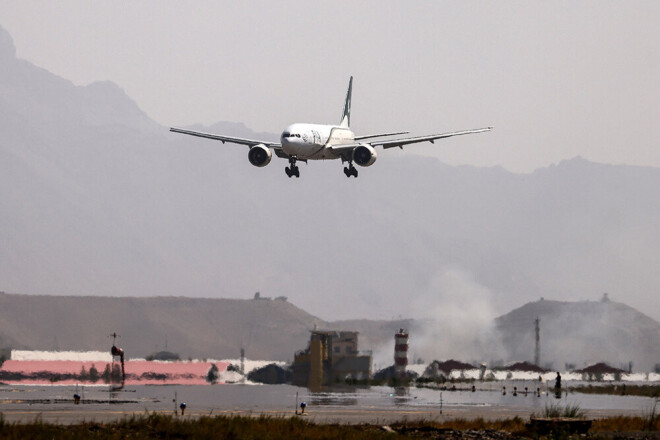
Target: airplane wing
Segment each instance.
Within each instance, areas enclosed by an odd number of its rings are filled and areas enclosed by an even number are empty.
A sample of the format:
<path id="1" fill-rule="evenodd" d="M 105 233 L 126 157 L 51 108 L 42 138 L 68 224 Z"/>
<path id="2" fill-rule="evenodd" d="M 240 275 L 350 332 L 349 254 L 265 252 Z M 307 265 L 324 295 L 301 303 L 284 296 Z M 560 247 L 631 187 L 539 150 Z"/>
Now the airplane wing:
<path id="1" fill-rule="evenodd" d="M 267 147 L 275 149 L 277 154 L 277 150 L 281 150 L 281 144 L 266 141 L 254 140 L 243 138 L 212 134 L 177 128 L 170 128 L 170 131 L 173 132 L 211 139 L 218 140 L 224 143 L 226 142 L 244 145 L 251 147 L 260 144 L 266 145 Z"/>
<path id="2" fill-rule="evenodd" d="M 477 133 L 489 131 L 493 129 L 492 127 L 478 129 L 461 131 L 440 134 L 415 137 L 393 140 L 391 140 L 369 143 L 373 146 L 381 146 L 385 149 L 397 147 L 403 148 L 404 145 L 428 141 L 434 143 L 435 140 L 454 136 Z"/>
<path id="3" fill-rule="evenodd" d="M 355 141 L 366 139 L 380 137 L 391 136 L 404 134 L 408 134 L 410 132 L 404 131 L 402 132 L 385 133 L 379 134 L 367 135 L 359 136 L 355 136 L 354 140 L 357 140 Z"/>
<path id="4" fill-rule="evenodd" d="M 366 142 L 366 144 L 373 146 L 371 147 L 381 146 L 385 149 L 389 148 L 398 147 L 403 148 L 404 145 L 428 141 L 434 143 L 435 140 L 454 136 L 477 133 L 493 130 L 493 126 L 485 128 L 446 133 L 433 135 L 422 136 L 407 138 L 373 142 Z M 328 147 L 334 152 L 341 155 L 344 155 L 363 144 L 359 143 L 355 143 L 353 144 L 347 144 L 332 146 Z M 364 137 L 356 138 L 354 138 L 357 140 Z"/>

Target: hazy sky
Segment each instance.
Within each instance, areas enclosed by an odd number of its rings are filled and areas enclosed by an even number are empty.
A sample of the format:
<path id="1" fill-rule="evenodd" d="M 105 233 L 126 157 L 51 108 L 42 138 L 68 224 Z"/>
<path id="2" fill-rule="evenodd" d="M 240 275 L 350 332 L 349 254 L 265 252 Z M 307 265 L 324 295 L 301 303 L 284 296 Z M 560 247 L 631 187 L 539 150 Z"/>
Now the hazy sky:
<path id="1" fill-rule="evenodd" d="M 413 153 L 435 155 L 450 164 L 501 165 L 510 170 L 524 172 L 578 155 L 597 162 L 660 166 L 660 81 L 660 1 L 608 1 L 562 2 L 510 1 L 410 2 L 327 2 L 291 1 L 269 2 L 163 1 L 116 1 L 61 0 L 56 2 L 0 0 L 0 24 L 13 35 L 18 55 L 80 85 L 107 79 L 118 83 L 152 118 L 164 125 L 209 124 L 219 121 L 241 121 L 254 130 L 278 133 L 291 122 L 338 123 L 349 75 L 355 75 L 352 121 L 356 133 L 403 129 L 422 134 L 495 125 L 495 132 L 411 147 Z"/>

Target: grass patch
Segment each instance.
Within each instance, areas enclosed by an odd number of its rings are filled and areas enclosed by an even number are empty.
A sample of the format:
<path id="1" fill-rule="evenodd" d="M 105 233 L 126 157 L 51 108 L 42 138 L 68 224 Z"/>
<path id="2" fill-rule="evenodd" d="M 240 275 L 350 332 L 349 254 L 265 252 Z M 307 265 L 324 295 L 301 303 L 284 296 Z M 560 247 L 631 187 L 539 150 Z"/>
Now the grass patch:
<path id="1" fill-rule="evenodd" d="M 297 417 L 288 418 L 229 416 L 201 417 L 197 419 L 183 419 L 168 415 L 151 414 L 149 415 L 135 416 L 111 423 L 86 422 L 67 426 L 47 423 L 37 420 L 23 424 L 5 422 L 0 433 L 2 439 L 93 439 L 219 439 L 289 439 L 293 438 L 316 439 L 392 439 L 392 434 L 384 431 L 380 425 L 366 425 L 314 424 Z M 476 419 L 457 419 L 439 422 L 402 422 L 389 425 L 402 437 L 435 437 L 434 433 L 446 430 L 464 431 L 468 430 L 522 432 L 525 428 L 525 421 L 518 416 L 511 419 L 492 420 Z"/>
<path id="2" fill-rule="evenodd" d="M 512 418 L 506 419 L 488 420 L 481 418 L 470 419 L 460 418 L 453 419 L 437 422 L 420 422 L 398 423 L 390 425 L 397 431 L 402 430 L 408 431 L 416 427 L 431 427 L 437 429 L 449 429 L 461 431 L 472 430 L 490 430 L 515 432 L 524 430 L 526 421 L 517 416 Z"/>
<path id="3" fill-rule="evenodd" d="M 282 417 L 208 416 L 192 419 L 181 418 L 169 415 L 151 414 L 136 416 L 109 423 L 86 422 L 67 426 L 45 423 L 38 418 L 29 423 L 7 423 L 0 414 L 0 439 L 122 439 L 126 438 L 137 439 L 288 439 L 293 438 L 316 439 L 393 439 L 393 434 L 384 431 L 380 425 L 365 425 L 315 424 L 298 417 L 286 418 Z M 391 424 L 391 428 L 401 437 L 412 438 L 440 438 L 449 431 L 473 431 L 472 435 L 484 435 L 491 438 L 494 431 L 504 432 L 494 437 L 501 439 L 526 437 L 526 420 L 518 417 L 508 419 L 486 420 L 482 418 L 472 419 L 456 419 L 437 421 L 403 422 Z M 597 438 L 604 433 L 658 431 L 660 427 L 655 407 L 643 417 L 612 417 L 595 420 L 590 431 Z M 565 413 L 566 408 L 561 408 L 561 414 Z"/>
<path id="4" fill-rule="evenodd" d="M 585 418 L 586 412 L 577 405 L 568 405 L 564 407 L 558 404 L 554 405 L 546 405 L 541 417 L 550 418 L 576 418 L 581 419 Z"/>
<path id="5" fill-rule="evenodd" d="M 600 419 L 597 419 L 593 421 L 590 432 L 625 432 L 660 431 L 660 424 L 657 418 L 654 420 L 652 425 L 649 425 L 649 418 L 638 416 L 617 416 Z"/>
<path id="6" fill-rule="evenodd" d="M 377 430 L 365 430 L 359 426 L 345 425 L 316 425 L 296 417 L 288 418 L 229 416 L 203 417 L 196 419 L 183 419 L 167 415 L 152 414 L 145 416 L 136 416 L 115 422 L 109 423 L 88 422 L 65 426 L 35 421 L 27 424 L 11 424 L 5 422 L 0 435 L 1 439 L 86 439 L 90 438 L 95 439 L 219 439 L 285 439 L 296 438 L 319 439 L 382 439 L 391 438 L 390 434 Z"/>
<path id="7" fill-rule="evenodd" d="M 657 398 L 649 409 L 644 415 L 645 423 L 644 430 L 648 431 L 657 430 L 658 423 L 660 420 L 660 418 L 657 412 L 657 407 L 658 401 Z"/>

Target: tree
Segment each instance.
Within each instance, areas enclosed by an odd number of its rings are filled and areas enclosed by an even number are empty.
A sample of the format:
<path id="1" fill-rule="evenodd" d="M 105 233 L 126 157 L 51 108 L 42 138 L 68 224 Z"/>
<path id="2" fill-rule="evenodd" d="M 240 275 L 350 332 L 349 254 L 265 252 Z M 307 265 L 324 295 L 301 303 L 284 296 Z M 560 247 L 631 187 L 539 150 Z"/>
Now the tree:
<path id="1" fill-rule="evenodd" d="M 212 364 L 206 376 L 206 381 L 210 383 L 215 384 L 217 381 L 219 377 L 219 371 L 218 367 L 214 364 Z"/>
<path id="2" fill-rule="evenodd" d="M 121 368 L 118 364 L 114 363 L 112 368 L 111 379 L 113 383 L 117 383 L 122 381 L 122 375 Z"/>
<path id="3" fill-rule="evenodd" d="M 106 363 L 106 365 L 101 377 L 105 383 L 110 383 L 111 381 L 111 373 L 110 364 Z"/>
<path id="4" fill-rule="evenodd" d="M 99 373 L 94 364 L 91 365 L 89 372 L 89 380 L 94 383 L 98 381 L 99 379 Z"/>
<path id="5" fill-rule="evenodd" d="M 79 379 L 82 381 L 87 381 L 90 379 L 89 374 L 86 370 L 84 365 L 83 365 L 79 374 Z"/>

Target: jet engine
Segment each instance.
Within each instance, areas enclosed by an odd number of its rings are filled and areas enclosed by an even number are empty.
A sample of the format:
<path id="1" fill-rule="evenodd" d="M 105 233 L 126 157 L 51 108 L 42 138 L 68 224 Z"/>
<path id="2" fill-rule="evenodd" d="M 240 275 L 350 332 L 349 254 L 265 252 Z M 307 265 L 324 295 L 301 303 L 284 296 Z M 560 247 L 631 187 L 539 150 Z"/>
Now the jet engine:
<path id="1" fill-rule="evenodd" d="M 366 167 L 371 166 L 375 162 L 377 158 L 377 154 L 374 148 L 370 145 L 366 144 L 362 144 L 353 150 L 353 161 L 357 164 L 361 166 Z"/>
<path id="2" fill-rule="evenodd" d="M 257 167 L 263 167 L 269 164 L 272 158 L 272 153 L 270 149 L 263 144 L 258 144 L 252 147 L 251 147 L 248 153 L 248 158 L 251 164 Z"/>

